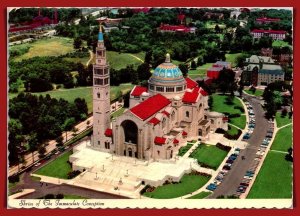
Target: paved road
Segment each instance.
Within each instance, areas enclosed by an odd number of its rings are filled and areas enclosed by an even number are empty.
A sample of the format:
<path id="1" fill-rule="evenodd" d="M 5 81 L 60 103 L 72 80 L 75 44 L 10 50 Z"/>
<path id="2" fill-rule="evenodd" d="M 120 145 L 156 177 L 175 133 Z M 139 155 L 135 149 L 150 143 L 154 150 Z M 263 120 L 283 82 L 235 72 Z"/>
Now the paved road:
<path id="1" fill-rule="evenodd" d="M 36 191 L 30 194 L 20 197 L 23 199 L 34 199 L 43 197 L 47 194 L 55 194 L 53 195 L 60 194 L 77 195 L 81 196 L 85 198 L 98 199 L 126 199 L 126 197 L 100 192 L 74 186 L 71 186 L 63 184 L 62 185 L 48 184 L 43 183 L 43 186 L 39 181 L 35 181 L 31 179 L 29 171 L 28 173 L 24 173 L 23 179 L 23 183 L 15 187 L 13 191 L 17 191 L 21 189 L 26 188 L 35 189 Z"/>
<path id="2" fill-rule="evenodd" d="M 212 195 L 207 198 L 215 198 L 221 195 L 233 195 L 236 191 L 239 185 L 242 180 L 244 175 L 251 165 L 256 155 L 256 153 L 266 135 L 268 128 L 268 122 L 264 116 L 264 111 L 261 106 L 261 100 L 251 96 L 244 94 L 244 98 L 246 98 L 253 107 L 253 110 L 255 114 L 256 126 L 253 132 L 251 137 L 248 141 L 248 146 L 243 150 L 242 150 L 240 155 L 237 159 L 232 166 L 232 168 L 225 177 L 223 182 L 217 188 Z M 245 156 L 245 160 L 242 160 L 241 157 L 243 155 Z"/>

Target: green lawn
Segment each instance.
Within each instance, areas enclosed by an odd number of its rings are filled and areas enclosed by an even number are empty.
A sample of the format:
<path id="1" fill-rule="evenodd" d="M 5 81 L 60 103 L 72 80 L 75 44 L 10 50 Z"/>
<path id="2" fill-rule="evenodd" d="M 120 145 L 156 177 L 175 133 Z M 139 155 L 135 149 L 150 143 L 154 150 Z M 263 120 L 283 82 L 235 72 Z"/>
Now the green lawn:
<path id="1" fill-rule="evenodd" d="M 55 90 L 39 93 L 32 93 L 36 95 L 41 95 L 46 96 L 44 95 L 48 94 L 53 98 L 58 98 L 56 99 L 62 98 L 70 102 L 74 102 L 74 101 L 77 97 L 85 99 L 87 103 L 88 107 L 88 113 L 92 112 L 92 87 L 77 87 L 79 88 L 67 89 L 61 89 Z M 116 99 L 117 94 L 119 90 L 124 94 L 131 90 L 133 87 L 133 85 L 129 83 L 125 83 L 127 84 L 122 84 L 119 86 L 111 86 L 110 91 L 111 97 L 111 101 Z M 18 95 L 14 93 L 10 93 L 9 96 L 10 99 L 17 96 Z"/>
<path id="2" fill-rule="evenodd" d="M 241 117 L 230 118 L 230 123 L 242 129 L 244 129 L 246 125 L 246 116 L 244 115 L 239 116 Z"/>
<path id="3" fill-rule="evenodd" d="M 68 161 L 70 156 L 72 153 L 73 152 L 69 151 L 63 154 L 59 157 L 36 171 L 35 174 L 42 175 L 59 178 L 66 179 L 67 179 L 68 176 L 67 175 L 72 169 L 71 165 L 66 161 Z"/>
<path id="4" fill-rule="evenodd" d="M 231 62 L 232 67 L 235 67 L 236 65 L 235 61 L 238 56 L 242 55 L 242 53 L 234 53 L 230 54 L 225 54 L 225 56 L 226 60 L 224 61 Z"/>
<path id="5" fill-rule="evenodd" d="M 269 152 L 257 177 L 253 185 L 247 198 L 292 198 L 292 163 L 285 160 L 285 154 L 277 152 L 269 151 Z"/>
<path id="6" fill-rule="evenodd" d="M 289 43 L 281 40 L 276 40 L 272 42 L 272 47 L 282 47 L 291 46 L 288 44 Z"/>
<path id="7" fill-rule="evenodd" d="M 262 90 L 257 89 L 253 95 L 253 92 L 249 90 L 244 90 L 246 93 L 252 95 L 260 97 L 262 96 L 264 91 Z"/>
<path id="8" fill-rule="evenodd" d="M 32 43 L 28 44 L 15 45 L 9 49 L 17 49 L 21 48 L 25 46 L 30 46 L 30 48 L 28 52 L 22 55 L 15 58 L 16 61 L 21 61 L 19 60 L 28 59 L 37 56 L 56 56 L 63 55 L 67 53 L 72 52 L 74 51 L 73 44 L 73 39 L 69 38 L 61 37 L 55 37 L 51 38 L 48 38 L 40 39 Z"/>
<path id="9" fill-rule="evenodd" d="M 234 126 L 231 125 L 229 126 L 230 128 L 231 129 L 226 132 L 231 135 L 235 135 L 238 134 L 238 128 L 237 128 Z"/>
<path id="10" fill-rule="evenodd" d="M 111 68 L 118 70 L 124 68 L 126 68 L 127 65 L 131 65 L 131 64 L 136 68 L 142 63 L 141 61 L 131 55 L 133 55 L 139 57 L 139 58 L 142 57 L 142 54 L 138 54 L 122 53 L 117 52 L 113 51 L 107 51 L 107 58 L 109 62 Z M 140 58 L 143 60 L 144 62 L 144 58 Z"/>
<path id="11" fill-rule="evenodd" d="M 228 152 L 220 149 L 214 145 L 202 144 L 195 149 L 190 156 L 190 157 L 194 158 L 198 160 L 198 162 L 203 163 L 209 166 L 215 170 L 217 169 L 226 156 L 227 156 Z"/>
<path id="12" fill-rule="evenodd" d="M 243 108 L 243 106 L 240 101 L 235 96 L 232 102 L 233 103 L 232 105 L 226 104 L 226 98 L 229 96 L 225 95 L 222 95 L 214 94 L 212 95 L 213 101 L 211 111 L 222 112 L 220 113 L 239 114 L 243 114 L 245 113 L 240 111 L 242 110 L 236 109 L 235 110 L 234 106 L 238 106 Z M 246 124 L 246 117 L 243 115 L 239 116 L 241 117 L 232 118 L 230 119 L 230 123 L 242 129 L 245 128 Z"/>
<path id="13" fill-rule="evenodd" d="M 182 156 L 194 145 L 189 143 L 187 145 L 180 148 L 179 151 L 178 155 L 181 156 Z"/>
<path id="14" fill-rule="evenodd" d="M 292 118 L 289 118 L 288 113 L 285 117 L 281 117 L 281 112 L 277 112 L 276 115 L 276 119 L 277 127 L 281 127 L 287 124 L 292 123 Z"/>
<path id="15" fill-rule="evenodd" d="M 202 176 L 189 174 L 186 174 L 181 178 L 181 182 L 177 184 L 169 184 L 157 187 L 154 191 L 144 193 L 143 195 L 148 197 L 160 199 L 166 199 L 180 197 L 182 196 L 193 192 L 200 188 L 206 184 L 210 178 Z"/>
<path id="16" fill-rule="evenodd" d="M 64 193 L 64 198 L 62 199 L 87 199 L 87 198 L 77 195 L 66 194 L 66 196 Z"/>
<path id="17" fill-rule="evenodd" d="M 115 118 L 123 114 L 125 110 L 125 108 L 121 108 L 115 112 L 110 116 L 113 118 Z"/>
<path id="18" fill-rule="evenodd" d="M 213 63 L 207 63 L 198 67 L 196 68 L 198 69 L 193 70 L 189 70 L 188 74 L 190 78 L 194 79 L 200 77 L 205 77 L 207 72 L 207 69 L 211 67 L 212 67 Z"/>
<path id="19" fill-rule="evenodd" d="M 202 191 L 204 192 L 201 192 L 188 198 L 189 199 L 202 199 L 210 195 L 211 193 L 212 195 L 212 192 L 208 192 Z"/>
<path id="20" fill-rule="evenodd" d="M 292 125 L 290 125 L 288 126 L 283 128 L 278 131 L 276 135 L 272 145 L 271 148 L 273 150 L 288 152 L 287 151 L 291 146 L 292 148 Z"/>
<path id="21" fill-rule="evenodd" d="M 64 60 L 77 63 L 82 63 L 83 65 L 87 65 L 85 64 L 89 61 L 90 57 L 91 56 L 88 56 L 86 57 L 81 58 L 77 57 L 73 58 L 67 57 L 64 58 Z"/>

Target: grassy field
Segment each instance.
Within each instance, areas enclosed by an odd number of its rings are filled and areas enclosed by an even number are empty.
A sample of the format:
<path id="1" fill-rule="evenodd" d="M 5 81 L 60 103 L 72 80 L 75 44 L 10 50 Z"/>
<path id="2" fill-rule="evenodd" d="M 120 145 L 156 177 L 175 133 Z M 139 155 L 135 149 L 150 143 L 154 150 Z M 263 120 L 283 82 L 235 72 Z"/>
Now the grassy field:
<path id="1" fill-rule="evenodd" d="M 239 114 L 245 114 L 238 109 L 233 108 L 236 106 L 243 107 L 240 101 L 239 101 L 235 96 L 232 102 L 234 104 L 230 105 L 226 104 L 226 99 L 228 96 L 226 95 L 222 95 L 214 94 L 212 95 L 213 101 L 211 111 L 222 112 L 220 113 Z M 232 118 L 230 119 L 230 123 L 242 129 L 245 128 L 246 124 L 246 117 L 243 115 L 239 116 L 241 117 Z"/>
<path id="2" fill-rule="evenodd" d="M 222 150 L 217 147 L 213 145 L 201 144 L 201 145 L 197 147 L 197 149 L 189 156 L 198 160 L 198 162 L 206 164 L 213 168 L 215 170 L 216 170 L 224 159 L 226 157 L 227 153 L 226 151 Z"/>
<path id="3" fill-rule="evenodd" d="M 213 194 L 211 192 L 207 192 L 203 191 L 204 192 L 201 192 L 188 198 L 189 199 L 202 199 L 210 195 L 211 194 Z"/>
<path id="4" fill-rule="evenodd" d="M 225 56 L 226 60 L 224 61 L 231 62 L 232 67 L 235 67 L 236 65 L 235 61 L 238 56 L 242 55 L 242 53 L 234 53 L 230 54 L 225 54 Z"/>
<path id="5" fill-rule="evenodd" d="M 86 64 L 90 58 L 89 56 L 87 57 L 81 58 L 77 57 L 75 58 L 65 57 L 64 59 L 68 61 L 78 63 L 82 63 L 83 65 L 87 65 Z"/>
<path id="6" fill-rule="evenodd" d="M 68 176 L 66 175 L 71 171 L 72 171 L 71 165 L 68 163 L 66 162 L 68 161 L 70 156 L 72 153 L 73 152 L 69 151 L 63 154 L 59 157 L 48 164 L 39 169 L 35 172 L 35 174 L 42 175 L 59 178 L 66 179 L 67 179 Z"/>
<path id="7" fill-rule="evenodd" d="M 230 125 L 230 130 L 226 131 L 229 133 L 227 134 L 234 135 L 238 134 L 238 128 L 237 128 L 234 126 Z"/>
<path id="8" fill-rule="evenodd" d="M 147 192 L 143 194 L 145 196 L 160 199 L 166 199 L 180 197 L 195 191 L 200 188 L 208 182 L 209 178 L 207 177 L 196 175 L 191 175 L 185 174 L 180 180 L 181 182 L 177 184 L 169 184 L 157 187 L 154 191 L 150 192 Z"/>
<path id="9" fill-rule="evenodd" d="M 288 44 L 289 43 L 281 40 L 276 40 L 272 42 L 272 47 L 280 47 L 291 46 Z"/>
<path id="10" fill-rule="evenodd" d="M 241 129 L 244 129 L 246 125 L 246 116 L 244 115 L 239 116 L 241 117 L 230 118 L 230 123 L 236 126 Z"/>
<path id="11" fill-rule="evenodd" d="M 178 155 L 181 156 L 182 156 L 194 145 L 192 143 L 188 143 L 187 145 L 180 148 L 179 151 Z"/>
<path id="12" fill-rule="evenodd" d="M 143 52 L 134 54 L 128 53 L 121 53 L 113 51 L 107 51 L 107 58 L 111 68 L 117 70 L 128 67 L 126 66 L 129 65 L 133 65 L 135 69 L 141 64 L 143 63 L 145 54 Z M 95 55 L 94 58 L 91 63 L 94 63 L 95 61 Z M 141 61 L 133 56 L 139 57 L 142 61 Z"/>
<path id="13" fill-rule="evenodd" d="M 123 114 L 125 110 L 125 108 L 121 108 L 115 112 L 110 116 L 113 118 L 115 118 Z"/>
<path id="14" fill-rule="evenodd" d="M 50 91 L 39 93 L 32 93 L 36 95 L 41 95 L 46 96 L 44 95 L 49 94 L 52 98 L 56 98 L 57 99 L 62 98 L 70 102 L 73 102 L 77 97 L 85 99 L 87 103 L 88 107 L 88 113 L 92 112 L 92 87 L 77 87 L 79 88 L 67 89 L 61 89 Z M 125 83 L 127 84 L 122 84 L 119 86 L 111 86 L 110 91 L 111 101 L 116 99 L 117 94 L 119 90 L 124 94 L 129 91 L 133 88 L 133 85 L 129 83 Z M 11 93 L 10 92 L 9 97 L 10 99 L 17 96 L 17 94 Z"/>
<path id="15" fill-rule="evenodd" d="M 292 198 L 292 163 L 285 160 L 285 154 L 277 152 L 269 151 L 269 152 L 257 177 L 253 185 L 247 198 Z"/>
<path id="16" fill-rule="evenodd" d="M 87 198 L 77 195 L 66 194 L 66 196 L 65 194 L 63 199 L 87 199 Z"/>
<path id="17" fill-rule="evenodd" d="M 271 149 L 274 150 L 280 151 L 287 152 L 287 151 L 291 146 L 292 148 L 292 125 L 290 125 L 288 126 L 283 128 L 278 131 L 272 144 Z"/>
<path id="18" fill-rule="evenodd" d="M 65 54 L 74 51 L 73 44 L 73 39 L 69 38 L 59 37 L 52 37 L 54 38 L 49 38 L 41 39 L 29 44 L 26 44 L 16 45 L 10 48 L 11 49 L 18 49 L 25 46 L 30 46 L 30 48 L 28 52 L 22 55 L 15 58 L 16 61 L 21 61 L 19 60 L 28 59 L 37 56 L 57 56 Z"/>
<path id="19" fill-rule="evenodd" d="M 197 69 L 193 70 L 189 70 L 189 72 L 188 73 L 190 78 L 194 79 L 200 77 L 205 77 L 206 75 L 207 69 L 213 66 L 211 65 L 214 63 L 207 63 L 201 66 L 197 67 Z"/>
<path id="20" fill-rule="evenodd" d="M 262 90 L 257 89 L 253 95 L 253 92 L 249 90 L 244 90 L 246 93 L 252 95 L 260 97 L 262 96 L 264 91 Z"/>
<path id="21" fill-rule="evenodd" d="M 292 123 L 292 119 L 290 117 L 289 119 L 288 113 L 285 117 L 281 117 L 281 112 L 277 112 L 276 115 L 276 119 L 277 127 L 281 127 L 287 124 Z"/>

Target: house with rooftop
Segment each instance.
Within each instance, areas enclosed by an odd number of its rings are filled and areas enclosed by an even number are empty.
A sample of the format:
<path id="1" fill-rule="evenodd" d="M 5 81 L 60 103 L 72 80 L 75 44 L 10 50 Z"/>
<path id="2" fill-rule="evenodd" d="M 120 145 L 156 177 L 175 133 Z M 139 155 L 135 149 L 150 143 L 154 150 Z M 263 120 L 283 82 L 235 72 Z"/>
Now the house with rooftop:
<path id="1" fill-rule="evenodd" d="M 270 37 L 274 40 L 284 40 L 286 36 L 286 31 L 280 30 L 267 30 L 259 29 L 255 29 L 250 32 L 253 37 L 253 38 L 258 39 L 259 39 L 264 36 L 269 37 Z"/>
<path id="2" fill-rule="evenodd" d="M 274 61 L 275 60 L 270 57 L 266 56 L 261 56 L 253 55 L 250 58 L 246 58 L 245 63 L 246 65 L 243 70 L 241 79 L 245 85 L 251 85 L 255 86 L 260 85 L 267 85 L 270 83 L 277 81 L 283 81 L 284 79 L 284 71 L 283 71 L 281 66 Z"/>

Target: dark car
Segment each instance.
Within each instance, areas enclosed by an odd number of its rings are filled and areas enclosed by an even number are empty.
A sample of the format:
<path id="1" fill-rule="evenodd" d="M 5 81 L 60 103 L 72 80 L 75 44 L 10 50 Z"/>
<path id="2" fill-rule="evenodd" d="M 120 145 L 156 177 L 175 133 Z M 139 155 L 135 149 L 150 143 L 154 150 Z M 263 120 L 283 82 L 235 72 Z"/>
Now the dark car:
<path id="1" fill-rule="evenodd" d="M 235 160 L 229 159 L 225 162 L 228 163 L 232 164 L 234 161 Z"/>

